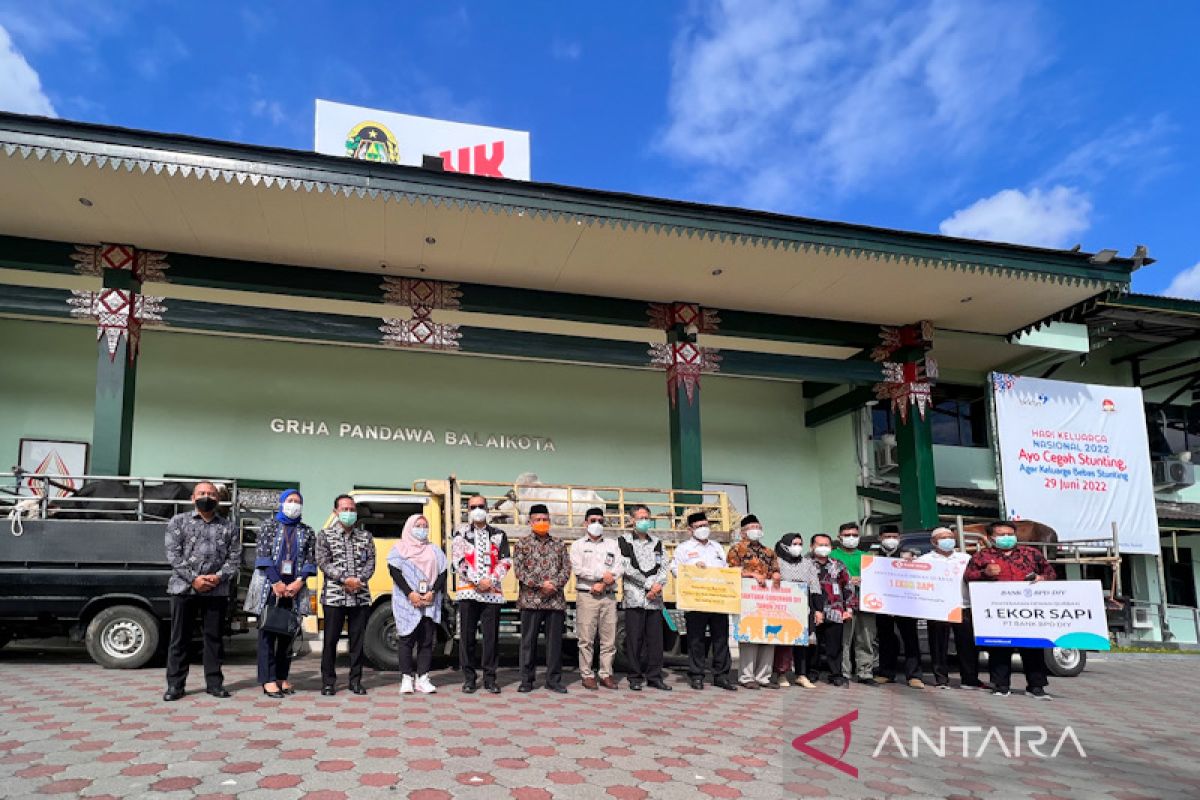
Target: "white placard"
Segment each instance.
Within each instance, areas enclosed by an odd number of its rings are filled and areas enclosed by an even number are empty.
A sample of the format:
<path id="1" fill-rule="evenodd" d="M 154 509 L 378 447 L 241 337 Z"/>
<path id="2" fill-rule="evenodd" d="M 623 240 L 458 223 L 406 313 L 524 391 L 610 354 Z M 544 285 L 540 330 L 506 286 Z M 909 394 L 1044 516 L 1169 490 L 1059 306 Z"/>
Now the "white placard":
<path id="1" fill-rule="evenodd" d="M 932 560 L 908 560 L 877 555 L 864 555 L 862 559 L 861 580 L 861 610 L 870 612 L 898 616 L 954 622 L 962 621 L 962 566 L 947 558 Z"/>
<path id="2" fill-rule="evenodd" d="M 1110 650 L 1110 645 L 1102 587 L 1099 581 L 984 582 L 969 582 L 974 633 L 977 645 L 1044 648 L 1055 647 L 1088 650 Z"/>
<path id="3" fill-rule="evenodd" d="M 992 373 L 992 381 L 1004 510 L 1010 519 L 1036 521 L 1055 529 L 1059 541 L 1110 538 L 1116 522 L 1121 552 L 1159 555 L 1160 545 L 1142 393 L 1139 388 L 1102 386 Z"/>
<path id="4" fill-rule="evenodd" d="M 529 132 L 454 122 L 316 100 L 315 150 L 320 153 L 380 162 L 420 166 L 425 155 L 442 156 L 446 171 L 523 180 L 531 180 L 530 153 L 530 137 Z"/>

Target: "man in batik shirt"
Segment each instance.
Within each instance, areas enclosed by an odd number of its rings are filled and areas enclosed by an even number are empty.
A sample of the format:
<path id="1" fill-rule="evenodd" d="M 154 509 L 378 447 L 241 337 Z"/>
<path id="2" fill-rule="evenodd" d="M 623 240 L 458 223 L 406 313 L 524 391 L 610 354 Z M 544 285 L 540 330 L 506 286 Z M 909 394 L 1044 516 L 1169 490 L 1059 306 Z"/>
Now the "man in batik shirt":
<path id="1" fill-rule="evenodd" d="M 750 514 L 741 519 L 740 527 L 742 539 L 731 546 L 726 556 L 728 566 L 741 568 L 743 578 L 753 578 L 761 586 L 766 586 L 769 580 L 778 586 L 781 576 L 779 572 L 775 553 L 762 544 L 763 528 L 757 516 Z M 774 645 L 760 643 L 739 642 L 739 685 L 748 689 L 770 688 L 779 689 L 778 685 L 770 681 L 774 656 Z"/>
<path id="2" fill-rule="evenodd" d="M 505 532 L 488 524 L 487 500 L 477 493 L 468 499 L 468 522 L 455 530 L 452 545 L 452 564 L 457 580 L 456 592 L 459 614 L 459 654 L 463 680 L 462 691 L 469 694 L 477 690 L 477 675 L 481 665 L 476 646 L 477 629 L 482 628 L 483 644 L 482 666 L 485 692 L 500 694 L 497 678 L 500 609 L 504 602 L 502 583 L 511 566 L 509 543 Z"/>
<path id="3" fill-rule="evenodd" d="M 568 548 L 565 542 L 550 535 L 551 524 L 548 508 L 542 503 L 530 507 L 529 522 L 532 534 L 518 541 L 514 547 L 513 566 L 519 585 L 518 605 L 521 628 L 520 659 L 521 681 L 517 691 L 531 692 L 534 684 L 538 638 L 544 627 L 546 642 L 546 689 L 563 694 L 568 693 L 561 681 L 562 653 L 562 638 L 565 627 L 566 603 L 563 591 L 571 575 L 571 565 Z"/>

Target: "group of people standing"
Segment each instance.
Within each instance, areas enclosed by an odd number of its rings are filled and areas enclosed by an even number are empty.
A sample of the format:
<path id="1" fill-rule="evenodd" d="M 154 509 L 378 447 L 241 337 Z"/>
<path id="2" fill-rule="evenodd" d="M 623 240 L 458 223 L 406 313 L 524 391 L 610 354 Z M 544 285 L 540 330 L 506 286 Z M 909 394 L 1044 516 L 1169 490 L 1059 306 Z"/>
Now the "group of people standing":
<path id="1" fill-rule="evenodd" d="M 462 692 L 483 691 L 500 694 L 497 672 L 503 582 L 511 570 L 517 581 L 521 632 L 519 693 L 534 690 L 539 640 L 545 638 L 545 689 L 563 694 L 562 647 L 567 607 L 564 591 L 572 576 L 576 579 L 576 629 L 582 685 L 587 690 L 619 688 L 614 672 L 619 613 L 624 617 L 628 688 L 671 691 L 663 675 L 664 593 L 668 579 L 682 564 L 705 568 L 735 567 L 761 584 L 795 581 L 808 585 L 810 644 L 802 647 L 741 643 L 736 679 L 731 679 L 728 614 L 685 611 L 689 686 L 702 690 L 710 651 L 712 685 L 727 690 L 815 686 L 823 671 L 831 685 L 846 685 L 851 678 L 868 687 L 902 681 L 912 688 L 924 688 L 916 619 L 868 613 L 859 607 L 862 550 L 857 524 L 842 524 L 836 537 L 815 533 L 806 545 L 799 533 L 786 533 L 772 549 L 762 543 L 763 526 L 753 514 L 741 519 L 739 539 L 727 550 L 711 538 L 711 523 L 702 510 L 687 516 L 688 537 L 668 560 L 646 505 L 630 509 L 629 531 L 615 538 L 606 536 L 604 508 L 585 512 L 583 535 L 571 544 L 552 534 L 548 507 L 531 505 L 528 520 L 532 534 L 511 545 L 504 530 L 490 524 L 486 498 L 475 494 L 467 500 L 467 521 L 455 529 L 448 560 L 443 548 L 431 541 L 429 520 L 420 514 L 410 516 L 387 559 L 404 694 L 436 692 L 429 675 L 451 569 L 455 573 Z M 320 597 L 325 619 L 321 668 L 323 696 L 336 694 L 335 654 L 344 627 L 348 631 L 350 692 L 363 695 L 363 637 L 372 606 L 368 582 L 377 568 L 373 536 L 359 524 L 355 500 L 347 494 L 335 498 L 333 524 L 317 532 L 303 522 L 303 498 L 297 489 L 282 492 L 276 513 L 259 528 L 254 572 L 243 608 L 260 618 L 291 618 L 295 626 L 261 626 L 258 647 L 258 682 L 267 696 L 279 699 L 296 692 L 289 679 L 292 644 L 301 619 L 310 609 L 308 578 L 323 573 Z M 188 673 L 187 648 L 197 614 L 202 619 L 206 692 L 228 698 L 220 666 L 221 632 L 232 584 L 240 565 L 239 539 L 232 521 L 217 513 L 218 487 L 203 481 L 193 491 L 194 510 L 174 516 L 167 527 L 166 548 L 171 567 L 172 624 L 164 701 L 181 699 Z M 878 552 L 890 558 L 949 559 L 965 580 L 1053 580 L 1056 572 L 1037 549 L 1018 545 L 1012 524 L 997 521 L 973 556 L 959 551 L 957 535 L 945 527 L 932 531 L 932 551 L 921 555 L 900 546 L 899 532 L 884 530 Z M 981 682 L 965 583 L 962 622 L 928 622 L 935 685 L 949 687 L 948 644 L 954 637 L 963 688 L 990 688 L 994 694 L 1009 694 L 1012 648 L 992 648 L 989 660 L 991 686 Z M 1045 668 L 1040 649 L 1021 652 L 1030 695 L 1047 698 Z"/>

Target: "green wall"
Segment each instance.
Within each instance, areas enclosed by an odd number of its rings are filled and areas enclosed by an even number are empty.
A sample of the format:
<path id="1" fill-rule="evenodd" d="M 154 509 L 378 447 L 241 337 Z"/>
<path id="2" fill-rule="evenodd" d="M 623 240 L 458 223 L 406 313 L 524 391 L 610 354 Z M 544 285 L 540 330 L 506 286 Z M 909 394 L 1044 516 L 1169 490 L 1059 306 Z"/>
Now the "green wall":
<path id="1" fill-rule="evenodd" d="M 338 492 L 355 485 L 407 487 L 416 479 L 446 477 L 508 481 L 525 471 L 537 472 L 543 481 L 664 487 L 670 480 L 665 380 L 661 372 L 553 364 L 441 354 L 233 338 L 152 330 L 144 332 L 138 378 L 133 472 L 140 475 L 187 474 L 299 482 L 309 504 L 323 509 Z M 705 378 L 701 396 L 706 480 L 748 483 L 751 507 L 763 519 L 769 541 L 788 530 L 815 531 L 856 516 L 853 442 L 848 419 L 812 431 L 804 428 L 800 384 L 710 376 Z M 92 326 L 0 319 L 0 451 L 15 463 L 20 436 L 90 440 L 95 371 L 95 334 Z M 482 434 L 549 436 L 556 452 L 445 446 L 445 430 Z M 341 422 L 432 429 L 436 444 L 338 438 Z M 270 431 L 273 417 L 327 422 L 329 436 L 283 435 Z"/>

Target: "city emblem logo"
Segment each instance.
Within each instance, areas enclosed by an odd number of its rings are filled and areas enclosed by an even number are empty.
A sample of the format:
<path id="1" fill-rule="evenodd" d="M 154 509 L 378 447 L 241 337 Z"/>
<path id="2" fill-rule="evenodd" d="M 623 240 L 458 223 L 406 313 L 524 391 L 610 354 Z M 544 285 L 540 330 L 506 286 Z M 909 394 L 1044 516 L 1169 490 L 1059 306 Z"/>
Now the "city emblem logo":
<path id="1" fill-rule="evenodd" d="M 398 164 L 400 157 L 397 139 L 387 127 L 377 122 L 365 121 L 353 127 L 347 135 L 346 144 L 346 155 L 352 158 L 367 161 Z"/>
<path id="2" fill-rule="evenodd" d="M 880 610 L 885 606 L 883 601 L 877 594 L 871 593 L 863 597 L 862 605 L 864 609 L 871 612 L 875 612 Z"/>

